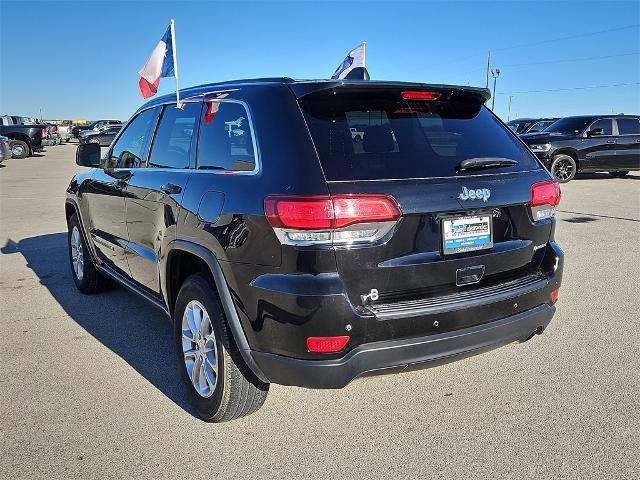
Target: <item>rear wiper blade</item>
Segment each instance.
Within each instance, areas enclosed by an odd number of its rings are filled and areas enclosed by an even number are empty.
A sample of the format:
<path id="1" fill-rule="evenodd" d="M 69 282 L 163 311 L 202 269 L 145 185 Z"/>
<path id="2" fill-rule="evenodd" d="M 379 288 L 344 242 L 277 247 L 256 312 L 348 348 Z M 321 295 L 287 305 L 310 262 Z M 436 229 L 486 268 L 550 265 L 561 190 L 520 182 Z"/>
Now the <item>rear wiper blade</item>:
<path id="1" fill-rule="evenodd" d="M 457 167 L 457 171 L 463 171 L 475 169 L 479 169 L 499 167 L 506 166 L 513 166 L 519 164 L 516 160 L 504 158 L 481 157 L 463 160 Z"/>

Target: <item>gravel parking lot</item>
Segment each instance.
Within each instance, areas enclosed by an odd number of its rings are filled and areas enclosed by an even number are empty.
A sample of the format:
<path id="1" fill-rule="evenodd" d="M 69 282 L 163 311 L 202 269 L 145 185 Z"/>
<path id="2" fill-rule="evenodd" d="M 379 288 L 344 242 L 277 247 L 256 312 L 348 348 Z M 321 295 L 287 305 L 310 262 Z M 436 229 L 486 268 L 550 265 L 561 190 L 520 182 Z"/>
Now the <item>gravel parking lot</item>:
<path id="1" fill-rule="evenodd" d="M 438 368 L 408 374 L 362 379 L 339 391 L 317 391 L 273 385 L 265 407 L 252 416 L 228 424 L 209 425 L 193 417 L 178 385 L 169 322 L 155 309 L 121 288 L 93 297 L 82 296 L 73 285 L 67 260 L 63 194 L 70 178 L 80 168 L 74 164 L 75 145 L 50 147 L 44 156 L 8 161 L 0 168 L 0 366 L 0 478 L 129 478 L 133 476 L 167 478 L 399 478 L 639 478 L 640 370 L 640 173 L 616 180 L 605 174 L 583 176 L 564 186 L 556 237 L 566 254 L 565 274 L 556 316 L 546 333 L 525 344 L 514 345 Z"/>

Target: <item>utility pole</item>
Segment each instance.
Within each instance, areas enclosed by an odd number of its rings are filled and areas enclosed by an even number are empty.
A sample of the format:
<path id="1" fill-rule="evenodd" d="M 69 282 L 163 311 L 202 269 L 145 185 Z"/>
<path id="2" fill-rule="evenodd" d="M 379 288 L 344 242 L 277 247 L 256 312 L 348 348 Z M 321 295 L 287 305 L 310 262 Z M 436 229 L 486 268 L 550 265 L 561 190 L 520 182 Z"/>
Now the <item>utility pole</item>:
<path id="1" fill-rule="evenodd" d="M 491 110 L 494 111 L 496 88 L 497 79 L 500 74 L 500 69 L 496 67 L 495 72 L 492 68 L 491 70 L 491 74 L 493 77 L 494 82 L 493 83 L 492 105 Z"/>
<path id="2" fill-rule="evenodd" d="M 489 50 L 487 60 L 486 80 L 486 87 L 488 90 L 489 86 L 489 82 L 491 67 L 490 68 L 491 60 L 491 53 Z"/>
<path id="3" fill-rule="evenodd" d="M 509 96 L 508 111 L 508 119 L 507 119 L 509 122 L 510 118 L 511 108 L 512 100 L 513 96 L 511 95 Z"/>

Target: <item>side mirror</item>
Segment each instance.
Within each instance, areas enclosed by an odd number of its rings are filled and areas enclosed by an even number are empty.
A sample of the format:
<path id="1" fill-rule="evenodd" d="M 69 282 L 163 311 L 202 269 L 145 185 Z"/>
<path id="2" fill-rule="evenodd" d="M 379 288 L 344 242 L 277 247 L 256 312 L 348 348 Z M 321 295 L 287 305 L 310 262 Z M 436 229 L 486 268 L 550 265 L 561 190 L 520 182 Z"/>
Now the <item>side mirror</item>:
<path id="1" fill-rule="evenodd" d="M 81 144 L 77 147 L 76 156 L 76 164 L 80 166 L 89 167 L 100 167 L 100 158 L 101 150 L 99 144 L 95 143 L 88 143 L 86 144 Z"/>
<path id="2" fill-rule="evenodd" d="M 587 134 L 588 137 L 603 135 L 604 134 L 604 130 L 601 128 L 595 128 L 593 129 L 588 131 Z"/>

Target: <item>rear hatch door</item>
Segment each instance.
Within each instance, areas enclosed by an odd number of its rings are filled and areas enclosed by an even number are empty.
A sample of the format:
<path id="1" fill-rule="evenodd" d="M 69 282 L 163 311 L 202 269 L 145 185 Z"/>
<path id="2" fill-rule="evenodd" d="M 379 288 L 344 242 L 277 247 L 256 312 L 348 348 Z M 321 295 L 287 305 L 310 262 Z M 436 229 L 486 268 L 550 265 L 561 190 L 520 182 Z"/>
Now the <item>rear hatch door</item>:
<path id="1" fill-rule="evenodd" d="M 374 243 L 335 247 L 338 270 L 351 302 L 358 307 L 438 297 L 523 279 L 538 272 L 553 223 L 546 220 L 533 221 L 530 206 L 532 184 L 551 179 L 535 157 L 484 105 L 487 96 L 481 90 L 447 87 L 342 84 L 304 95 L 299 99 L 332 195 L 386 194 L 393 197 L 402 211 L 402 216 L 389 234 Z"/>

